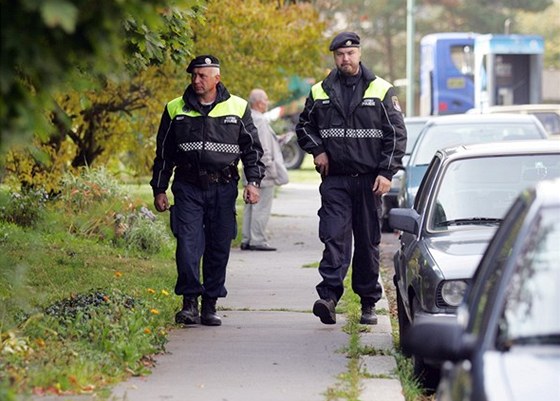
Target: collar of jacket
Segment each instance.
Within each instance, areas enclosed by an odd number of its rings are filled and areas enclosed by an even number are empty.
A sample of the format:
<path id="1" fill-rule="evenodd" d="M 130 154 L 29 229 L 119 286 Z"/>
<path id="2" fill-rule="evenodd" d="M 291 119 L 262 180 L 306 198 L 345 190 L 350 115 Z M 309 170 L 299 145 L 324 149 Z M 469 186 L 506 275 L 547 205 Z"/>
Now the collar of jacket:
<path id="1" fill-rule="evenodd" d="M 205 114 L 200 105 L 198 101 L 197 96 L 192 88 L 192 84 L 189 84 L 184 93 L 182 97 L 184 102 L 187 109 L 194 110 L 202 114 Z M 217 86 L 217 95 L 214 104 L 222 102 L 230 98 L 230 94 L 226 87 L 220 82 L 219 82 Z"/>

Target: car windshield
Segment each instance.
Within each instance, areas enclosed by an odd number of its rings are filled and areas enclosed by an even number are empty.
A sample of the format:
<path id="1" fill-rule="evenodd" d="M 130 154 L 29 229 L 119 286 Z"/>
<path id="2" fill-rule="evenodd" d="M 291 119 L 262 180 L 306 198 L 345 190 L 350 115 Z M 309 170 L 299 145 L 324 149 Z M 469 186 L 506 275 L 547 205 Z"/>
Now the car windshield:
<path id="1" fill-rule="evenodd" d="M 538 118 L 545 128 L 550 135 L 556 135 L 560 134 L 560 115 L 553 112 L 535 112 L 534 115 Z"/>
<path id="2" fill-rule="evenodd" d="M 506 302 L 499 326 L 499 348 L 506 349 L 516 345 L 554 344 L 560 345 L 560 314 L 558 308 L 560 304 L 560 247 L 560 209 L 556 207 L 542 210 L 525 243 L 521 256 L 516 262 L 515 272 L 508 285 Z"/>
<path id="3" fill-rule="evenodd" d="M 406 121 L 405 119 L 405 123 L 407 132 L 407 137 L 406 154 L 411 154 L 412 150 L 420 132 L 425 125 L 425 121 Z"/>
<path id="4" fill-rule="evenodd" d="M 495 142 L 506 140 L 514 140 L 535 139 L 544 138 L 538 130 L 535 124 L 527 123 L 517 124 L 504 122 L 498 123 L 477 123 L 469 122 L 463 124 L 433 125 L 426 128 L 419 138 L 412 161 L 413 165 L 419 165 L 428 164 L 438 149 L 460 145 L 465 145 L 478 143 Z"/>
<path id="5" fill-rule="evenodd" d="M 550 179 L 560 176 L 560 156 L 556 154 L 542 155 L 514 155 L 461 159 L 450 163 L 447 167 L 431 203 L 431 207 L 428 217 L 428 229 L 432 231 L 458 230 L 466 226 L 495 225 L 499 224 L 510 206 L 521 191 L 543 179 Z"/>

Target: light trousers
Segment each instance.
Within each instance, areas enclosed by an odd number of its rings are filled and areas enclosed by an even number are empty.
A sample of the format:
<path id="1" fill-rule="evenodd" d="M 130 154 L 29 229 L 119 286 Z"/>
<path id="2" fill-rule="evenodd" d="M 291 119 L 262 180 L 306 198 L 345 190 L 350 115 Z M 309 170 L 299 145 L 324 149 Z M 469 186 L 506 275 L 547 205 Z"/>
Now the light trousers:
<path id="1" fill-rule="evenodd" d="M 255 204 L 245 204 L 244 211 L 242 229 L 242 242 L 251 245 L 263 245 L 267 243 L 266 228 L 271 212 L 272 204 L 274 193 L 274 186 L 260 187 L 260 201 Z"/>

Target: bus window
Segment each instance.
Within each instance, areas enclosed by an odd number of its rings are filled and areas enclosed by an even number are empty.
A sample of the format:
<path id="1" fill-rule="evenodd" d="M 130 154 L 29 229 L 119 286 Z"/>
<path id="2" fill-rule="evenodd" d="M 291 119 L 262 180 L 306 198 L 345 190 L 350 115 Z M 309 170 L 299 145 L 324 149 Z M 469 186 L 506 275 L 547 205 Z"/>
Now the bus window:
<path id="1" fill-rule="evenodd" d="M 470 33 L 438 33 L 427 35 L 421 40 L 420 81 L 420 115 L 439 115 L 463 113 L 474 107 L 474 37 L 478 34 Z"/>
<path id="2" fill-rule="evenodd" d="M 474 50 L 473 46 L 469 45 L 456 45 L 451 47 L 451 59 L 454 65 L 462 74 L 467 75 L 474 75 Z"/>

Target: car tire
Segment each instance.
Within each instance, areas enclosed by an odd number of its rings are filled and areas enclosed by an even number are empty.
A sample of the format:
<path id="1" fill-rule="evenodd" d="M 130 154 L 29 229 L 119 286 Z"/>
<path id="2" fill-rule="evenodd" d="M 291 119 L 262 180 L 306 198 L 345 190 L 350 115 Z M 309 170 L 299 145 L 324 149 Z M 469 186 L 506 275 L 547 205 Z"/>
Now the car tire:
<path id="1" fill-rule="evenodd" d="M 426 364 L 422 358 L 412 355 L 411 357 L 413 364 L 413 375 L 420 385 L 425 390 L 428 395 L 435 393 L 437 387 L 440 380 L 440 371 L 436 368 Z"/>
<path id="2" fill-rule="evenodd" d="M 418 382 L 429 395 L 435 393 L 438 384 L 440 380 L 440 369 L 432 366 L 425 363 L 424 359 L 415 355 L 411 355 L 413 366 L 413 374 Z M 418 300 L 414 298 L 411 303 L 411 315 L 414 316 L 415 310 L 421 308 Z"/>
<path id="3" fill-rule="evenodd" d="M 290 170 L 296 169 L 300 168 L 306 154 L 299 146 L 297 142 L 297 137 L 294 135 L 288 142 L 283 144 L 281 148 L 282 154 L 286 168 Z"/>
<path id="4" fill-rule="evenodd" d="M 399 344 L 403 344 L 403 337 L 405 333 L 410 327 L 410 323 L 407 316 L 402 299 L 402 297 L 397 287 L 396 295 L 397 307 L 398 320 L 399 334 Z M 401 347 L 400 350 L 403 355 L 408 357 L 412 355 Z"/>

